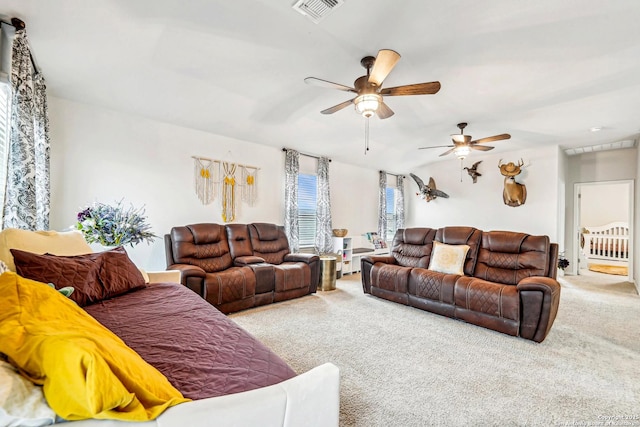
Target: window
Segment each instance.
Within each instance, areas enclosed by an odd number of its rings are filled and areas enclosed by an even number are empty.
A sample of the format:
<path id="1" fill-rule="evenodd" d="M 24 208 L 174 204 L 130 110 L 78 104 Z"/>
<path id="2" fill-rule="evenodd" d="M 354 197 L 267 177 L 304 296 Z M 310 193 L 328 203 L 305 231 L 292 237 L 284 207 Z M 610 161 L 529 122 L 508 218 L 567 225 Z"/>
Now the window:
<path id="1" fill-rule="evenodd" d="M 10 105 L 11 95 L 10 87 L 7 83 L 0 82 L 0 211 L 3 209 L 4 205 L 7 171 L 7 161 L 9 142 L 9 136 L 10 130 L 9 126 L 10 114 Z M 0 221 L 0 230 L 2 227 L 2 221 Z"/>
<path id="2" fill-rule="evenodd" d="M 386 236 L 387 240 L 393 240 L 396 230 L 396 222 L 395 199 L 395 188 L 391 187 L 386 187 L 386 215 L 387 223 Z"/>
<path id="3" fill-rule="evenodd" d="M 300 248 L 311 248 L 315 246 L 316 222 L 317 194 L 317 175 L 305 174 L 300 173 L 298 177 L 298 204 L 299 210 L 298 214 L 299 230 L 299 244 Z"/>

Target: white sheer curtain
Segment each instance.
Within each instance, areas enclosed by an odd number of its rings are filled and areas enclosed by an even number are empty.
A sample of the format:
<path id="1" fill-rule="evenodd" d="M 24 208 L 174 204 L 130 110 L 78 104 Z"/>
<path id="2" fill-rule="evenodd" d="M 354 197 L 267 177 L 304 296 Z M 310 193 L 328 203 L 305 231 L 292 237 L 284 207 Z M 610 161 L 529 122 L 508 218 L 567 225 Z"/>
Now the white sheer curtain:
<path id="1" fill-rule="evenodd" d="M 318 161 L 317 174 L 317 199 L 316 222 L 316 235 L 315 242 L 316 250 L 321 254 L 333 252 L 332 224 L 330 196 L 329 171 L 329 166 L 330 160 L 325 157 L 320 157 Z"/>
<path id="2" fill-rule="evenodd" d="M 9 145 L 7 164 L 7 173 L 3 211 L 3 228 L 18 228 L 32 230 L 45 230 L 49 228 L 50 190 L 49 152 L 50 148 L 45 79 L 36 67 L 31 54 L 25 28 L 16 30 L 11 43 L 10 73 L 9 80 L 12 92 Z M 3 39 L 1 63 L 6 65 L 7 39 Z"/>
<path id="3" fill-rule="evenodd" d="M 291 252 L 295 253 L 299 251 L 299 236 L 298 213 L 298 186 L 299 164 L 299 152 L 294 150 L 286 149 L 285 160 L 285 214 L 284 223 L 285 233 L 288 239 Z"/>
<path id="4" fill-rule="evenodd" d="M 382 241 L 386 241 L 387 222 L 386 205 L 386 197 L 387 177 L 387 173 L 384 171 L 379 171 L 379 191 L 378 230 L 378 234 Z"/>

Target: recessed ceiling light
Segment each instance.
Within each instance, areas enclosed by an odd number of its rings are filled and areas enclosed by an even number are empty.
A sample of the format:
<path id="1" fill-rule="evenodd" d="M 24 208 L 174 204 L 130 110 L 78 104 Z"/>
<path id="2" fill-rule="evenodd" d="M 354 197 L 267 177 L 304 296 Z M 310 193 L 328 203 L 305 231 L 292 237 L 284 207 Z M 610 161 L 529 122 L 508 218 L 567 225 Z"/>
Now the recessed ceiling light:
<path id="1" fill-rule="evenodd" d="M 592 132 L 597 132 L 602 130 L 604 128 L 600 127 L 591 127 L 589 130 Z"/>

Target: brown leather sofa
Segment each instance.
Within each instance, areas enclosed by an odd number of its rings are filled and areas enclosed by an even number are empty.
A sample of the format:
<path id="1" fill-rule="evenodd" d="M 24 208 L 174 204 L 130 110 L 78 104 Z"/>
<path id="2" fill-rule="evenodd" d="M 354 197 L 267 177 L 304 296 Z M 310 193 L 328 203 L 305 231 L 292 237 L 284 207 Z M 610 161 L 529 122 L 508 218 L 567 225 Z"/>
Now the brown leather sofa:
<path id="1" fill-rule="evenodd" d="M 560 294 L 560 284 L 556 281 L 558 250 L 557 244 L 550 242 L 548 236 L 538 236 L 506 231 L 483 231 L 470 227 L 445 227 L 440 229 L 422 228 L 401 229 L 396 232 L 390 256 L 366 256 L 361 259 L 363 289 L 365 293 L 498 331 L 503 333 L 541 342 L 545 339 L 556 317 Z M 464 275 L 442 273 L 429 269 L 434 241 L 450 245 L 469 245 L 463 267 Z"/>
<path id="2" fill-rule="evenodd" d="M 283 227 L 273 224 L 263 223 L 222 225 L 210 223 L 200 223 L 172 228 L 170 233 L 165 235 L 165 248 L 167 269 L 181 271 L 181 282 L 224 313 L 230 313 L 253 307 L 294 298 L 316 292 L 320 274 L 319 256 L 311 254 L 291 254 Z"/>

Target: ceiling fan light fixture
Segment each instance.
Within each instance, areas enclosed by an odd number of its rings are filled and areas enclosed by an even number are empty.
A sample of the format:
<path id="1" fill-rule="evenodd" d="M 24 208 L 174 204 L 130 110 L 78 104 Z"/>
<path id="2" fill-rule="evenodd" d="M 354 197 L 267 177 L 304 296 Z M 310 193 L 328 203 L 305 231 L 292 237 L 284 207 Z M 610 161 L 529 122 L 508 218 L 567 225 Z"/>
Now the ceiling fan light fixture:
<path id="1" fill-rule="evenodd" d="M 454 154 L 455 154 L 457 158 L 461 160 L 465 158 L 470 154 L 470 150 L 469 146 L 464 145 L 466 146 L 460 146 L 455 148 L 454 150 Z"/>
<path id="2" fill-rule="evenodd" d="M 374 115 L 378 109 L 382 99 L 381 95 L 375 94 L 364 94 L 355 98 L 354 102 L 356 111 L 363 116 L 368 118 Z"/>

